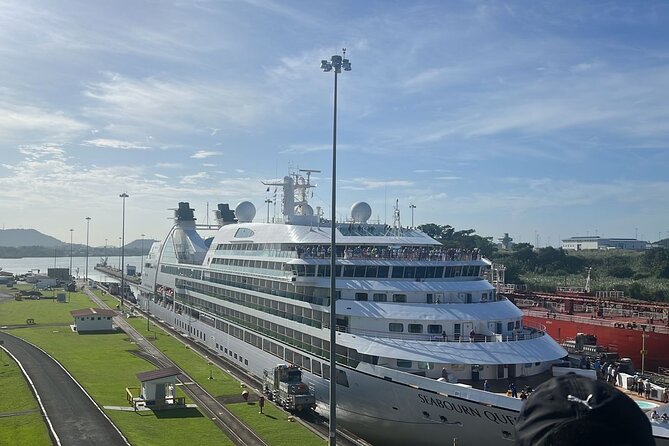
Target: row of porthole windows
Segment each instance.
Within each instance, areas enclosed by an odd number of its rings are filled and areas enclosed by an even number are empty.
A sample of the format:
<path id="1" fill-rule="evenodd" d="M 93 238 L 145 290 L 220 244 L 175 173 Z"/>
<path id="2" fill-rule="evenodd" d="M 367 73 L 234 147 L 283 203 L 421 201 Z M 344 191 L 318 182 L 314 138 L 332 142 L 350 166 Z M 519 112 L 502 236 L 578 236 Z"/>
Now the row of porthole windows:
<path id="1" fill-rule="evenodd" d="M 407 326 L 407 333 L 423 333 L 424 329 L 423 324 L 409 323 Z M 432 334 L 442 334 L 443 330 L 443 326 L 440 324 L 427 324 L 427 333 Z M 390 322 L 389 325 L 389 332 L 404 332 L 404 323 L 394 323 Z"/>
<path id="2" fill-rule="evenodd" d="M 423 333 L 425 328 L 424 324 L 414 323 L 409 323 L 407 326 L 407 332 L 417 334 Z M 442 324 L 427 324 L 427 334 L 440 334 L 444 333 Z M 405 327 L 403 323 L 391 322 L 389 325 L 389 332 L 403 333 Z M 511 331 L 515 329 L 520 329 L 520 320 L 507 322 L 507 330 Z M 455 324 L 456 334 L 459 334 L 460 330 L 460 324 Z"/>

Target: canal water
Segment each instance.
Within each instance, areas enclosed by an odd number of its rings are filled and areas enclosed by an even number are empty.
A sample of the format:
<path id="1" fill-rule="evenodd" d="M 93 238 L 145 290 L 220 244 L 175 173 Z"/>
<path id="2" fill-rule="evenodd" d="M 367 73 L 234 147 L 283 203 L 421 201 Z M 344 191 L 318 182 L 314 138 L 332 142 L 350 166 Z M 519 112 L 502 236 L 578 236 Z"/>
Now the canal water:
<path id="1" fill-rule="evenodd" d="M 12 259 L 0 258 L 0 270 L 16 274 L 22 274 L 31 271 L 36 273 L 39 272 L 46 275 L 48 268 L 70 268 L 70 256 L 62 256 L 60 257 L 37 257 Z M 111 282 L 118 281 L 94 269 L 95 265 L 100 262 L 100 256 L 88 258 L 88 277 L 94 280 Z M 72 257 L 72 275 L 78 278 L 82 278 L 85 276 L 86 264 L 86 257 Z M 140 273 L 142 260 L 142 256 L 126 256 L 124 260 L 126 265 L 131 265 L 136 266 L 138 275 Z M 118 268 L 120 261 L 120 257 L 108 257 L 108 265 L 113 267 Z"/>

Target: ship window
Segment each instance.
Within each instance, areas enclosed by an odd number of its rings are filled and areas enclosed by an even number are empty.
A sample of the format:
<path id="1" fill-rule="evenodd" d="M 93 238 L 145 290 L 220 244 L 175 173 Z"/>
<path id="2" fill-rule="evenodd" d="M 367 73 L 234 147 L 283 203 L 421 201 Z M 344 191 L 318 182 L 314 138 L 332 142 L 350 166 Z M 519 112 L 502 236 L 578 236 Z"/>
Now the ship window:
<path id="1" fill-rule="evenodd" d="M 413 278 L 415 277 L 416 269 L 415 267 L 405 267 L 404 270 L 404 278 Z"/>
<path id="2" fill-rule="evenodd" d="M 416 272 L 415 277 L 418 278 L 425 278 L 426 276 L 426 267 L 416 267 Z"/>
<path id="3" fill-rule="evenodd" d="M 235 233 L 234 237 L 237 238 L 246 238 L 251 237 L 254 235 L 254 231 L 248 228 L 239 228 Z"/>
<path id="4" fill-rule="evenodd" d="M 433 370 L 434 368 L 434 364 L 429 362 L 417 362 L 417 368 L 423 370 Z"/>
<path id="5" fill-rule="evenodd" d="M 433 334 L 441 334 L 443 330 L 442 325 L 440 324 L 430 324 L 426 327 L 428 328 L 428 333 Z"/>
<path id="6" fill-rule="evenodd" d="M 392 278 L 402 278 L 404 273 L 404 267 L 400 267 L 394 266 L 392 270 Z"/>
<path id="7" fill-rule="evenodd" d="M 374 266 L 370 266 L 366 267 L 365 277 L 372 278 L 376 278 L 378 275 L 378 267 Z"/>
<path id="8" fill-rule="evenodd" d="M 355 300 L 358 301 L 367 301 L 368 299 L 368 293 L 355 293 Z"/>
<path id="9" fill-rule="evenodd" d="M 507 325 L 507 329 L 508 331 L 512 331 L 514 328 L 514 322 L 508 322 Z"/>
<path id="10" fill-rule="evenodd" d="M 361 278 L 365 277 L 365 273 L 366 267 L 364 266 L 355 266 L 354 277 Z"/>
<path id="11" fill-rule="evenodd" d="M 393 302 L 406 302 L 406 294 L 393 294 Z"/>
<path id="12" fill-rule="evenodd" d="M 343 276 L 346 277 L 353 277 L 355 272 L 355 267 L 352 265 L 345 265 L 344 267 L 344 271 Z"/>
<path id="13" fill-rule="evenodd" d="M 520 321 L 516 321 L 515 323 L 515 327 L 516 329 L 520 329 Z"/>
<path id="14" fill-rule="evenodd" d="M 315 276 L 315 272 L 316 266 L 314 265 L 306 265 L 306 276 L 309 277 L 313 277 Z"/>
<path id="15" fill-rule="evenodd" d="M 398 359 L 397 362 L 397 367 L 402 368 L 411 368 L 412 366 L 412 361 L 406 360 L 402 360 Z"/>
<path id="16" fill-rule="evenodd" d="M 382 278 L 387 278 L 388 276 L 389 271 L 389 267 L 387 266 L 379 266 L 378 269 L 377 277 Z"/>
<path id="17" fill-rule="evenodd" d="M 373 296 L 373 300 L 376 302 L 386 302 L 387 300 L 387 295 L 384 293 L 374 293 Z"/>
<path id="18" fill-rule="evenodd" d="M 423 328 L 422 324 L 408 324 L 408 332 L 411 333 L 421 333 L 423 332 Z"/>
<path id="19" fill-rule="evenodd" d="M 392 332 L 403 332 L 403 324 L 401 323 L 389 323 L 389 331 Z"/>

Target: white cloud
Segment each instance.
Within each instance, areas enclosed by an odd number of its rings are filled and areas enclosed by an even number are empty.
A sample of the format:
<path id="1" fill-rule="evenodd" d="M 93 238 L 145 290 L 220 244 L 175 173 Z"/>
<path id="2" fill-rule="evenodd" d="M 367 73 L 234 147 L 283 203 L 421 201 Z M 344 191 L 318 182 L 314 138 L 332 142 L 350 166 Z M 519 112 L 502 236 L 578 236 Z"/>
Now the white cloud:
<path id="1" fill-rule="evenodd" d="M 62 142 L 69 140 L 87 130 L 86 124 L 66 115 L 66 113 L 57 110 L 53 111 L 29 105 L 19 105 L 0 102 L 0 138 L 5 143 L 12 141 L 20 141 L 21 143 Z"/>
<path id="2" fill-rule="evenodd" d="M 360 190 L 364 190 L 377 189 L 387 187 L 408 187 L 413 186 L 414 182 L 406 180 L 379 180 L 364 178 L 357 178 L 350 180 L 341 180 L 341 189 Z"/>
<path id="3" fill-rule="evenodd" d="M 220 152 L 212 151 L 206 151 L 200 150 L 202 151 L 198 151 L 189 157 L 196 159 L 201 159 L 208 158 L 214 156 L 220 155 Z"/>
<path id="4" fill-rule="evenodd" d="M 182 167 L 182 165 L 178 163 L 172 163 L 164 162 L 162 163 L 157 163 L 156 166 L 158 168 L 167 169 L 171 169 L 178 168 Z"/>
<path id="5" fill-rule="evenodd" d="M 150 149 L 150 147 L 138 143 L 123 141 L 112 139 L 107 139 L 99 138 L 101 139 L 88 140 L 83 142 L 84 146 L 85 145 L 93 146 L 101 148 L 117 149 L 126 150 L 143 150 Z"/>
<path id="6" fill-rule="evenodd" d="M 168 179 L 169 177 L 165 175 L 161 174 L 154 173 L 154 176 L 158 178 L 164 179 Z"/>
<path id="7" fill-rule="evenodd" d="M 180 182 L 182 184 L 186 184 L 191 185 L 196 184 L 202 181 L 203 180 L 209 179 L 209 174 L 206 172 L 200 172 L 192 175 L 182 176 Z"/>

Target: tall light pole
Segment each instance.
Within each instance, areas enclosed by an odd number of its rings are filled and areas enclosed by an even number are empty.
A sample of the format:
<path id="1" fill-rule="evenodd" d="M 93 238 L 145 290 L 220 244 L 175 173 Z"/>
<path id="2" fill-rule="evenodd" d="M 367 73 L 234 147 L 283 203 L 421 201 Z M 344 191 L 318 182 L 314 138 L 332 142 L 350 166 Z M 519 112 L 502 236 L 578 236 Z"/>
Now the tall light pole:
<path id="1" fill-rule="evenodd" d="M 336 146 L 337 124 L 337 80 L 341 70 L 350 71 L 351 67 L 349 60 L 345 58 L 346 49 L 343 49 L 343 57 L 338 55 L 333 55 L 329 61 L 325 60 L 321 60 L 321 69 L 325 72 L 334 71 L 334 97 L 333 130 L 332 171 L 331 214 L 331 248 L 330 271 L 330 371 L 329 394 L 329 446 L 336 446 L 336 329 L 336 217 Z"/>
<path id="2" fill-rule="evenodd" d="M 273 201 L 270 199 L 268 198 L 264 201 L 267 205 L 267 223 L 269 223 L 269 217 L 270 205 Z"/>
<path id="3" fill-rule="evenodd" d="M 119 195 L 119 197 L 122 198 L 122 220 L 121 255 L 121 293 L 120 291 L 121 298 L 120 303 L 122 312 L 123 311 L 124 293 L 124 241 L 125 219 L 125 200 L 130 196 L 125 192 Z"/>
<path id="4" fill-rule="evenodd" d="M 140 276 L 143 276 L 143 258 L 144 244 L 144 240 L 145 234 L 141 234 L 141 257 L 140 272 Z"/>
<path id="5" fill-rule="evenodd" d="M 73 229 L 71 228 L 69 229 L 70 233 L 70 256 L 69 273 L 71 279 L 72 277 L 72 264 L 73 244 Z"/>
<path id="6" fill-rule="evenodd" d="M 88 286 L 88 273 L 89 251 L 89 228 L 91 217 L 86 217 L 87 224 L 86 237 L 86 252 L 85 273 L 85 277 L 86 283 Z"/>
<path id="7" fill-rule="evenodd" d="M 108 239 L 106 238 L 105 238 L 104 255 L 104 263 L 105 268 L 107 265 L 108 252 L 107 254 Z"/>
<path id="8" fill-rule="evenodd" d="M 119 254 L 118 258 L 119 270 L 122 270 L 121 259 L 122 238 L 121 236 L 120 236 L 118 237 L 119 245 Z"/>
<path id="9" fill-rule="evenodd" d="M 411 228 L 414 228 L 414 209 L 417 207 L 412 202 L 409 206 L 411 210 Z"/>

